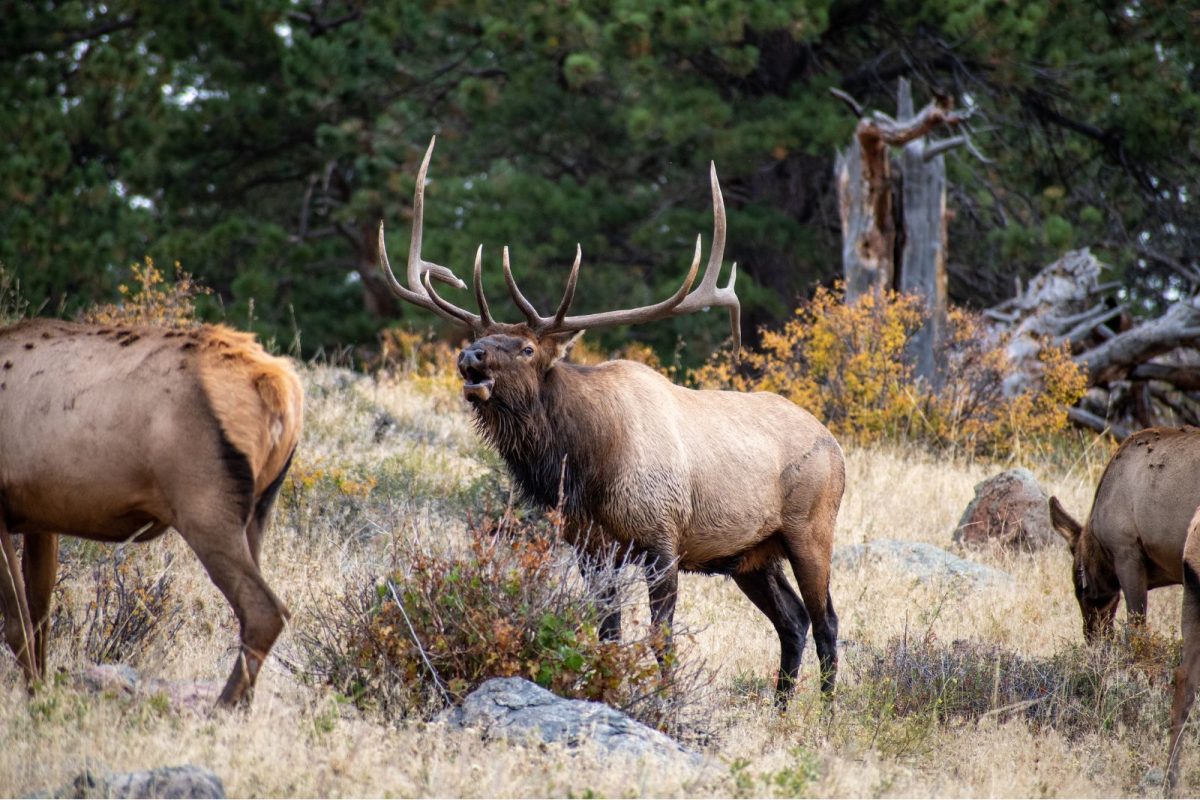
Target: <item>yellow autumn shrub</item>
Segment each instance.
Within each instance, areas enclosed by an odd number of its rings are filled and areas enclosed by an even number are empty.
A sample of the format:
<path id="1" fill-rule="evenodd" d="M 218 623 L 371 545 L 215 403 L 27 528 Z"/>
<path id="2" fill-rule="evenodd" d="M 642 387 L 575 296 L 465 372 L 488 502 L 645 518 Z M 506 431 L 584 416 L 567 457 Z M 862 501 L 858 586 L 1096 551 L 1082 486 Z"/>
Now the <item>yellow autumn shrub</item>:
<path id="1" fill-rule="evenodd" d="M 80 315 L 80 320 L 108 325 L 150 325 L 177 328 L 191 327 L 200 324 L 195 316 L 195 298 L 200 295 L 211 294 L 211 290 L 197 283 L 186 273 L 181 270 L 179 263 L 175 264 L 176 279 L 171 281 L 156 267 L 152 258 L 147 256 L 142 264 L 135 263 L 130 266 L 132 281 L 119 284 L 118 289 L 123 299 L 118 303 L 92 306 Z"/>
<path id="2" fill-rule="evenodd" d="M 976 454 L 1006 456 L 1023 441 L 1043 439 L 1064 429 L 1067 408 L 1079 399 L 1086 388 L 1085 377 L 1071 359 L 1067 346 L 1044 346 L 1041 352 L 1042 374 L 1038 384 L 1013 396 L 1004 395 L 1003 380 L 1015 370 L 999 338 L 988 334 L 979 316 L 958 308 L 949 312 L 947 340 L 940 357 L 944 384 L 936 389 L 917 378 L 906 356 L 907 343 L 925 322 L 926 312 L 919 296 L 892 292 L 865 295 L 853 304 L 845 304 L 842 290 L 819 288 L 812 300 L 801 305 L 781 330 L 763 330 L 759 348 L 744 351 L 740 365 L 721 353 L 690 375 L 698 387 L 777 392 L 810 411 L 841 437 L 858 443 L 903 439 Z"/>

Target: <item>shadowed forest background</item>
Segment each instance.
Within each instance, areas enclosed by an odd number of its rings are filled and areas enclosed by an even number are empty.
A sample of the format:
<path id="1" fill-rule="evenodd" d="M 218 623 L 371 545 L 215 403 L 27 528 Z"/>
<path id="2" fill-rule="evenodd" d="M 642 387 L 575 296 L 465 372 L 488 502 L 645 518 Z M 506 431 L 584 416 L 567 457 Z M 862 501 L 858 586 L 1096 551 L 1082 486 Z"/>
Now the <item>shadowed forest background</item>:
<path id="1" fill-rule="evenodd" d="M 17 276 L 35 311 L 64 315 L 113 298 L 130 265 L 150 255 L 163 267 L 176 263 L 214 293 L 202 299 L 201 315 L 252 329 L 306 354 L 376 341 L 376 332 L 392 317 L 424 328 L 433 318 L 398 304 L 377 275 L 376 226 L 386 221 L 393 262 L 403 264 L 416 168 L 431 135 L 440 136 L 430 175 L 425 253 L 463 275 L 482 241 L 488 287 L 498 295 L 500 246 L 511 245 L 517 278 L 535 303 L 554 305 L 578 241 L 583 248 L 579 312 L 650 302 L 671 292 L 687 267 L 696 233 L 711 233 L 707 164 L 716 162 L 729 208 L 728 260 L 738 261 L 747 332 L 785 319 L 797 302 L 840 275 L 840 235 L 833 170 L 835 150 L 847 146 L 857 120 L 828 90 L 839 87 L 867 107 L 893 111 L 896 78 L 909 77 L 918 107 L 940 92 L 971 112 L 971 136 L 990 164 L 959 150 L 948 156 L 950 301 L 973 307 L 990 306 L 1012 294 L 1015 277 L 1027 277 L 1070 247 L 1090 246 L 1112 269 L 1134 311 L 1153 315 L 1200 283 L 1200 217 L 1192 207 L 1200 171 L 1199 9 L 1188 3 L 702 1 L 684 2 L 293 2 L 110 2 L 0 3 L 0 264 Z M 724 323 L 704 315 L 608 336 L 610 344 L 631 335 L 690 365 L 700 363 L 727 333 Z"/>

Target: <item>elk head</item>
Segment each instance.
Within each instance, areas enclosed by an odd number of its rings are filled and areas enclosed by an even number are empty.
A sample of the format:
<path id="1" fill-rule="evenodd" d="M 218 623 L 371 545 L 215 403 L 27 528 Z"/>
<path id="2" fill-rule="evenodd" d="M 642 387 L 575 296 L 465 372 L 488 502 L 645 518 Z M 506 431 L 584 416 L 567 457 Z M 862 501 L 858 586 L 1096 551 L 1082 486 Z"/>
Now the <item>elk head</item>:
<path id="1" fill-rule="evenodd" d="M 503 251 L 503 272 L 511 298 L 526 320 L 515 324 L 498 322 L 492 318 L 482 284 L 482 245 L 477 249 L 472 280 L 479 315 L 455 306 L 438 295 L 430 282 L 432 276 L 454 284 L 452 271 L 423 260 L 421 253 L 425 178 L 436 139 L 428 147 L 417 178 L 413 204 L 413 228 L 407 271 L 408 287 L 401 284 L 394 275 L 387 256 L 382 222 L 379 233 L 380 266 L 390 286 L 400 297 L 446 319 L 464 324 L 471 330 L 473 341 L 458 356 L 458 370 L 464 382 L 464 396 L 478 408 L 495 401 L 519 409 L 535 398 L 547 374 L 586 329 L 635 324 L 696 312 L 716 305 L 729 308 L 735 351 L 740 348 L 740 305 L 734 290 L 736 263 L 732 267 L 727 286 L 717 287 L 726 234 L 724 203 L 714 165 L 709 167 L 714 215 L 713 246 L 700 284 L 693 290 L 701 258 L 701 236 L 697 236 L 693 260 L 681 287 L 668 299 L 643 307 L 572 316 L 567 315 L 574 297 L 581 261 L 581 248 L 577 245 L 575 258 L 561 302 L 553 316 L 543 316 L 521 292 L 513 276 L 507 246 Z"/>

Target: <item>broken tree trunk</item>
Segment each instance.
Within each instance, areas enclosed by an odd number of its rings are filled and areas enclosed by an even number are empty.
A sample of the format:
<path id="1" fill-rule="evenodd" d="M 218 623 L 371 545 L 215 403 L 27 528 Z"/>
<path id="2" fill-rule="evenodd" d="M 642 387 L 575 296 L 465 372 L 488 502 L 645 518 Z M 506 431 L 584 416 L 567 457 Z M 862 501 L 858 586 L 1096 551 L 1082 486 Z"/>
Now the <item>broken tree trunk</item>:
<path id="1" fill-rule="evenodd" d="M 902 77 L 898 87 L 897 120 L 875 111 L 869 118 L 852 98 L 836 89 L 832 92 L 850 106 L 860 118 L 848 151 L 838 154 L 835 166 L 843 241 L 842 257 L 847 302 L 853 302 L 868 292 L 894 289 L 921 294 L 925 299 L 929 320 L 909 346 L 916 374 L 936 385 L 939 381 L 935 356 L 944 336 L 946 308 L 946 190 L 943 152 L 968 142 L 964 136 L 931 143 L 926 137 L 940 126 L 957 126 L 964 117 L 952 111 L 948 98 L 938 97 L 914 115 L 910 83 Z M 894 165 L 891 148 L 903 148 Z"/>
<path id="2" fill-rule="evenodd" d="M 1120 285 L 1098 283 L 1103 266 L 1087 249 L 1069 252 L 1040 272 L 1013 298 L 985 313 L 1009 339 L 1006 350 L 1016 369 L 1003 386 L 1007 394 L 1015 394 L 1038 379 L 1040 372 L 1039 352 L 1046 342 L 1057 346 L 1069 341 L 1074 361 L 1086 370 L 1089 389 L 1079 407 L 1070 410 L 1071 421 L 1122 439 L 1131 431 L 1159 424 L 1200 424 L 1200 323 L 1200 296 L 1173 303 L 1161 316 L 1135 324 L 1122 303 L 1109 294 Z"/>

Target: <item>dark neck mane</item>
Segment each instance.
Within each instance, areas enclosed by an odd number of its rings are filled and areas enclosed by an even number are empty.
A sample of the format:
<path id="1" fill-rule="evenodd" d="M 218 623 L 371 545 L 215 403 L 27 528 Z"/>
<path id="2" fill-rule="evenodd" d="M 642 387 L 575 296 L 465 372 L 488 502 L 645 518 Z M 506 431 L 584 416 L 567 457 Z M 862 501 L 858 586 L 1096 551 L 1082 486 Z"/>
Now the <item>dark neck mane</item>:
<path id="1" fill-rule="evenodd" d="M 484 437 L 503 457 L 524 499 L 543 508 L 556 508 L 562 500 L 566 515 L 577 519 L 588 516 L 585 510 L 596 500 L 606 482 L 602 479 L 603 465 L 598 462 L 597 454 L 608 450 L 596 435 L 602 431 L 589 403 L 583 401 L 588 392 L 599 388 L 588 386 L 590 368 L 559 363 L 548 371 L 537 394 L 530 397 L 511 398 L 498 391 L 488 403 L 474 407 L 476 426 Z"/>

